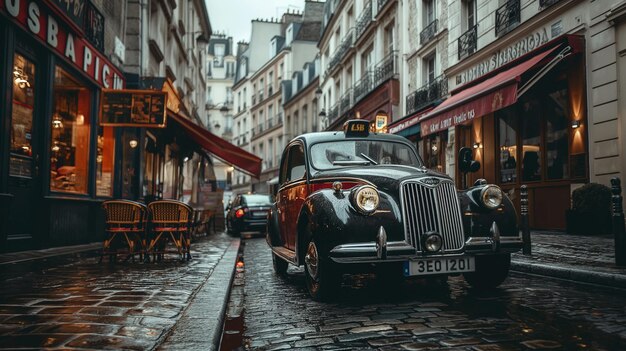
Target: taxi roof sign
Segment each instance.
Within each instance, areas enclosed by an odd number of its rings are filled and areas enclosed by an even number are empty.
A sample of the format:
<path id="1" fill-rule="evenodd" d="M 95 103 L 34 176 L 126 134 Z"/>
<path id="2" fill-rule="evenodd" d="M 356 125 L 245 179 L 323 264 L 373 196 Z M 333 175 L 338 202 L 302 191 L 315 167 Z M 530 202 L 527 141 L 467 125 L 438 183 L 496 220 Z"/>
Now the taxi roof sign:
<path id="1" fill-rule="evenodd" d="M 357 119 L 359 120 L 349 120 L 344 123 L 344 130 L 345 136 L 350 137 L 368 137 L 369 133 L 370 126 L 369 121 L 365 120 Z"/>

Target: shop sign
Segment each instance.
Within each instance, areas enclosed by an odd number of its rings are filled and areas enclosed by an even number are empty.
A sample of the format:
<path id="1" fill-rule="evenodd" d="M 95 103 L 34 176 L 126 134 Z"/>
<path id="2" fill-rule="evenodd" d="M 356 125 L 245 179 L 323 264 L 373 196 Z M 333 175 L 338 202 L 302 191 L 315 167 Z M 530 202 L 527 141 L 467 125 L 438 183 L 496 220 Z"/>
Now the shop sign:
<path id="1" fill-rule="evenodd" d="M 548 42 L 550 39 L 548 32 L 548 27 L 544 27 L 525 37 L 514 44 L 500 50 L 496 51 L 485 60 L 456 76 L 456 82 L 457 86 L 461 85 L 474 80 L 485 74 L 490 72 L 503 65 L 514 60 L 531 51 Z"/>
<path id="2" fill-rule="evenodd" d="M 120 127 L 120 126 L 165 128 L 166 117 L 167 93 L 153 90 L 102 90 L 102 96 L 100 125 Z"/>
<path id="3" fill-rule="evenodd" d="M 83 26 L 87 0 L 47 0 L 63 12 L 63 14 L 75 23 L 78 27 L 82 28 Z"/>
<path id="4" fill-rule="evenodd" d="M 36 1 L 16 0 L 0 0 L 0 11 L 5 13 L 18 24 L 31 33 L 81 71 L 103 88 L 122 89 L 124 85 L 124 79 L 122 73 L 110 63 L 108 59 L 83 38 L 78 38 L 61 22 L 44 6 L 40 6 Z"/>
<path id="5" fill-rule="evenodd" d="M 511 84 L 481 97 L 461 105 L 442 112 L 436 112 L 432 117 L 427 115 L 422 117 L 425 119 L 421 121 L 421 135 L 424 136 L 448 129 L 448 128 L 471 121 L 476 118 L 509 106 L 516 102 L 517 98 L 517 88 L 516 84 Z"/>

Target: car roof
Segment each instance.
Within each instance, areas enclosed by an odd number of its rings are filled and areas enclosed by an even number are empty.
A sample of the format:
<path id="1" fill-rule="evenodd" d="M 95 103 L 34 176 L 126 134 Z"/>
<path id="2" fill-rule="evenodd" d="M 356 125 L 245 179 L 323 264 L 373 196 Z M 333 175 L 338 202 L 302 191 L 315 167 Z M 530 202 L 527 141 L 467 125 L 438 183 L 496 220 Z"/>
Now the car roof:
<path id="1" fill-rule="evenodd" d="M 330 131 L 328 132 L 316 132 L 303 134 L 293 139 L 296 140 L 302 140 L 308 145 L 314 144 L 320 142 L 351 140 L 381 140 L 406 143 L 411 144 L 409 140 L 404 137 L 398 135 L 385 133 L 378 133 L 370 132 L 368 136 L 358 137 L 346 137 L 344 131 Z"/>

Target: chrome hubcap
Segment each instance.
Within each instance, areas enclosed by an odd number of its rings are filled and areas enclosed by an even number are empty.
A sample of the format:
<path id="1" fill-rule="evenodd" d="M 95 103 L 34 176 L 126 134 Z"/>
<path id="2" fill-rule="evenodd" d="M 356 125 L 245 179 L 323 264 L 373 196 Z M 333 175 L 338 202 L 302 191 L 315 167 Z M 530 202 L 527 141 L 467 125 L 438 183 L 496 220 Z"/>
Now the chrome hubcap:
<path id="1" fill-rule="evenodd" d="M 305 263 L 310 276 L 316 281 L 318 276 L 318 271 L 319 259 L 317 250 L 315 245 L 312 241 L 308 246 L 307 251 L 305 258 Z"/>

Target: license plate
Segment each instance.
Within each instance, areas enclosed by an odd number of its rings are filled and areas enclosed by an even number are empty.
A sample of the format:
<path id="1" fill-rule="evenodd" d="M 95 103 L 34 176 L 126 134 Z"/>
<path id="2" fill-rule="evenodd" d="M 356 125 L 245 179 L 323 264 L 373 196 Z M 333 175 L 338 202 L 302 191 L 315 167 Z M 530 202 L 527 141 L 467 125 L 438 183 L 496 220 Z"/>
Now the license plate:
<path id="1" fill-rule="evenodd" d="M 404 267 L 404 276 L 414 276 L 438 274 L 444 274 L 470 272 L 475 271 L 475 258 L 472 256 L 465 256 L 463 257 L 451 257 L 429 258 L 422 258 L 405 262 Z"/>
<path id="2" fill-rule="evenodd" d="M 267 211 L 256 211 L 252 213 L 253 217 L 267 217 Z"/>

